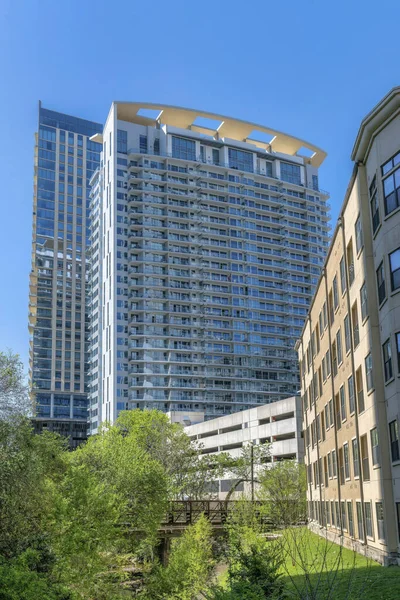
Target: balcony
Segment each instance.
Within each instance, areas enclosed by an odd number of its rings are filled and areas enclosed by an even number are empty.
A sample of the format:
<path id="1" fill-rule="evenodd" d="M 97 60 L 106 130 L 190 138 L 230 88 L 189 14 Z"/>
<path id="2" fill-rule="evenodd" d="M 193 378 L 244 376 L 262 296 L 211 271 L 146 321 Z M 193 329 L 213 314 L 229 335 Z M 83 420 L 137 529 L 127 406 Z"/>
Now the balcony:
<path id="1" fill-rule="evenodd" d="M 128 155 L 135 156 L 139 155 L 141 157 L 136 160 L 130 159 L 129 168 L 136 169 L 144 168 L 149 169 L 158 168 L 162 170 L 166 170 L 166 166 L 159 162 L 155 162 L 155 159 L 166 158 L 171 158 L 193 163 L 194 170 L 189 173 L 190 177 L 204 177 L 195 165 L 209 164 L 224 169 L 235 169 L 238 174 L 237 181 L 232 183 L 245 185 L 251 187 L 260 187 L 260 185 L 255 186 L 254 184 L 259 182 L 248 182 L 248 179 L 240 176 L 240 173 L 248 173 L 252 175 L 257 175 L 270 182 L 262 189 L 269 189 L 286 194 L 292 192 L 298 197 L 305 198 L 304 190 L 310 191 L 314 194 L 319 194 L 326 198 L 329 196 L 328 192 L 319 188 L 317 189 L 308 183 L 303 183 L 296 177 L 292 177 L 285 179 L 279 179 L 275 176 L 260 169 L 251 168 L 245 164 L 239 166 L 240 168 L 231 164 L 218 161 L 218 163 L 201 157 L 191 156 L 181 157 L 173 156 L 172 153 L 161 153 L 154 155 L 144 154 L 139 148 L 132 148 L 128 150 Z M 283 188 L 282 183 L 289 184 L 294 186 L 294 190 Z M 318 196 L 316 202 L 325 208 L 326 204 L 322 202 Z M 226 175 L 221 181 L 227 181 Z M 152 157 L 153 161 L 149 161 L 148 156 Z M 186 175 L 186 172 L 178 175 Z M 145 161 L 150 164 L 144 164 Z M 291 178 L 291 181 L 286 180 Z M 159 166 L 152 166 L 153 164 Z"/>

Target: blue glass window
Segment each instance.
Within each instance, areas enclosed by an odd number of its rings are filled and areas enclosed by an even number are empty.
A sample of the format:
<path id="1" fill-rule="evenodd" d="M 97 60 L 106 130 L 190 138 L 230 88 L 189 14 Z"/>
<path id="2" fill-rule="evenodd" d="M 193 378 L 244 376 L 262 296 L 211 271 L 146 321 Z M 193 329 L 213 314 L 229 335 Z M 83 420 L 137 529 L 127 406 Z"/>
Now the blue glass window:
<path id="1" fill-rule="evenodd" d="M 127 154 L 127 131 L 117 129 L 117 152 L 123 153 Z"/>
<path id="2" fill-rule="evenodd" d="M 212 158 L 213 164 L 218 165 L 219 165 L 220 159 L 220 154 L 218 149 L 212 149 Z"/>
<path id="3" fill-rule="evenodd" d="M 172 136 L 172 153 L 173 157 L 182 159 L 187 160 L 196 160 L 195 142 L 188 139 L 175 136 Z"/>
<path id="4" fill-rule="evenodd" d="M 293 183 L 299 185 L 301 184 L 301 170 L 299 165 L 291 164 L 292 163 L 281 162 L 280 167 L 281 165 L 281 179 L 286 182 Z"/>
<path id="5" fill-rule="evenodd" d="M 232 148 L 228 148 L 229 167 L 231 168 L 240 170 L 248 172 L 254 172 L 253 161 L 253 154 L 249 152 L 244 151 Z"/>
<path id="6" fill-rule="evenodd" d="M 46 127 L 40 127 L 39 132 L 39 138 L 45 140 L 53 142 L 57 141 L 56 140 L 56 132 L 54 129 Z"/>
<path id="7" fill-rule="evenodd" d="M 47 109 L 41 107 L 39 117 L 40 124 L 47 125 L 69 131 L 78 132 L 89 137 L 103 130 L 103 125 L 82 119 L 60 113 Z"/>
<path id="8" fill-rule="evenodd" d="M 147 136 L 143 135 L 140 135 L 139 138 L 139 147 L 140 153 L 142 153 L 146 154 L 147 152 Z"/>
<path id="9" fill-rule="evenodd" d="M 69 418 L 70 416 L 70 411 L 69 407 L 55 407 L 54 410 L 54 417 L 60 417 Z M 55 388 L 60 388 L 61 386 L 60 382 L 56 382 Z"/>
<path id="10" fill-rule="evenodd" d="M 267 161 L 266 164 L 266 176 L 272 177 L 272 163 Z"/>
<path id="11" fill-rule="evenodd" d="M 57 406 L 70 406 L 70 398 L 69 396 L 55 395 L 54 398 L 54 405 Z"/>

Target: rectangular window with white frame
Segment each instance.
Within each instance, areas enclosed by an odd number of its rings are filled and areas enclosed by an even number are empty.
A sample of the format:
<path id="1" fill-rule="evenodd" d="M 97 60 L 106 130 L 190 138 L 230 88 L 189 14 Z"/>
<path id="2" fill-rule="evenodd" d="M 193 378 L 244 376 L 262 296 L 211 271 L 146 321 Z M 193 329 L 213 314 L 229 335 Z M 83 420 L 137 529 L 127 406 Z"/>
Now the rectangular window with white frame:
<path id="1" fill-rule="evenodd" d="M 365 281 L 360 290 L 360 299 L 361 309 L 362 321 L 363 321 L 367 318 L 368 314 L 368 310 L 367 291 L 366 284 Z"/>
<path id="2" fill-rule="evenodd" d="M 385 383 L 391 380 L 393 376 L 392 357 L 391 346 L 391 342 L 390 338 L 382 345 L 383 357 L 384 369 L 384 373 Z"/>
<path id="3" fill-rule="evenodd" d="M 372 462 L 374 467 L 380 465 L 380 456 L 379 447 L 378 432 L 376 427 L 372 429 L 371 430 L 370 434 L 371 438 L 371 444 Z"/>
<path id="4" fill-rule="evenodd" d="M 355 412 L 355 396 L 354 383 L 354 379 L 352 375 L 348 378 L 348 389 L 349 405 L 349 409 L 351 415 Z"/>
<path id="5" fill-rule="evenodd" d="M 363 246 L 363 235 L 362 228 L 361 215 L 359 215 L 355 224 L 355 229 L 356 249 L 357 255 L 361 250 Z"/>
<path id="6" fill-rule="evenodd" d="M 376 177 L 375 175 L 369 188 L 370 202 L 371 212 L 372 228 L 373 233 L 374 235 L 380 225 L 380 216 L 379 199 L 377 191 L 376 182 Z"/>
<path id="7" fill-rule="evenodd" d="M 342 296 L 346 290 L 347 286 L 346 277 L 346 271 L 345 267 L 344 256 L 343 256 L 340 262 L 340 274 L 341 288 Z"/>
<path id="8" fill-rule="evenodd" d="M 353 439 L 352 442 L 353 465 L 353 468 L 354 478 L 358 478 L 360 474 L 359 456 L 359 452 L 357 439 Z"/>
<path id="9" fill-rule="evenodd" d="M 366 377 L 367 388 L 367 392 L 369 392 L 374 386 L 373 378 L 372 363 L 372 356 L 370 352 L 365 359 Z"/>
<path id="10" fill-rule="evenodd" d="M 378 296 L 378 300 L 380 306 L 383 303 L 386 298 L 386 288 L 385 277 L 384 262 L 382 261 L 379 266 L 376 272 L 377 282 Z"/>
<path id="11" fill-rule="evenodd" d="M 388 215 L 398 208 L 400 207 L 400 151 L 395 156 L 381 166 L 382 177 L 385 212 L 386 215 Z"/>
<path id="12" fill-rule="evenodd" d="M 383 503 L 381 502 L 377 502 L 375 503 L 376 511 L 377 527 L 378 539 L 382 540 L 386 540 L 385 531 L 384 514 L 383 507 Z"/>
<path id="13" fill-rule="evenodd" d="M 396 290 L 400 289 L 400 247 L 393 252 L 389 254 L 390 277 L 391 279 L 391 288 L 392 292 L 396 291 Z"/>

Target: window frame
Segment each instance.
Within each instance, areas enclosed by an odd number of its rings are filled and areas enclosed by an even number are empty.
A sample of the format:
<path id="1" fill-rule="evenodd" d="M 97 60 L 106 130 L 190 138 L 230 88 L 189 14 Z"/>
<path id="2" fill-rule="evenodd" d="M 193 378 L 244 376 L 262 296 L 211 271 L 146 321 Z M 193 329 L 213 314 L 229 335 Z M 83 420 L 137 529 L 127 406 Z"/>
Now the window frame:
<path id="1" fill-rule="evenodd" d="M 332 284 L 333 298 L 333 302 L 334 312 L 336 312 L 339 307 L 339 296 L 338 287 L 337 276 L 335 273 Z"/>
<path id="2" fill-rule="evenodd" d="M 228 160 L 229 168 L 241 171 L 254 173 L 254 153 L 238 148 L 232 147 L 228 147 Z"/>
<path id="3" fill-rule="evenodd" d="M 337 363 L 339 367 L 342 364 L 343 360 L 343 353 L 342 344 L 341 333 L 341 329 L 340 326 L 336 334 L 336 343 Z"/>
<path id="4" fill-rule="evenodd" d="M 400 460 L 399 436 L 398 427 L 398 423 L 397 419 L 391 420 L 388 425 L 389 427 L 389 438 L 390 442 L 391 458 L 392 462 L 396 462 Z"/>
<path id="5" fill-rule="evenodd" d="M 373 236 L 379 228 L 381 223 L 380 218 L 380 206 L 379 197 L 377 191 L 376 180 L 376 176 L 374 176 L 369 188 L 370 204 L 371 216 L 372 226 L 372 230 Z"/>
<path id="6" fill-rule="evenodd" d="M 352 441 L 352 456 L 353 470 L 354 478 L 356 479 L 360 477 L 360 457 L 359 446 L 357 438 L 353 438 Z M 357 465 L 357 468 L 355 468 L 355 465 Z M 356 454 L 355 452 L 356 449 Z"/>
<path id="7" fill-rule="evenodd" d="M 343 255 L 340 261 L 340 275 L 341 287 L 342 297 L 347 289 L 346 268 L 345 263 L 345 259 L 344 255 Z"/>
<path id="8" fill-rule="evenodd" d="M 400 502 L 396 502 L 396 514 L 397 518 L 398 536 L 398 540 L 400 543 Z"/>
<path id="9" fill-rule="evenodd" d="M 362 250 L 364 245 L 363 236 L 362 223 L 361 219 L 361 215 L 360 213 L 355 223 L 355 232 L 356 252 L 356 256 L 358 256 L 361 251 Z"/>
<path id="10" fill-rule="evenodd" d="M 172 135 L 171 145 L 172 157 L 182 160 L 192 161 L 196 161 L 196 144 L 195 140 L 190 139 L 183 136 L 176 135 Z"/>
<path id="11" fill-rule="evenodd" d="M 351 335 L 352 337 L 351 330 L 349 314 L 346 314 L 344 318 L 344 322 L 345 340 L 345 346 L 346 356 L 351 350 Z"/>
<path id="12" fill-rule="evenodd" d="M 391 341 L 390 336 L 382 345 L 382 352 L 384 372 L 384 378 L 386 384 L 393 379 L 393 367 L 392 360 Z"/>
<path id="13" fill-rule="evenodd" d="M 349 449 L 348 442 L 343 443 L 343 454 L 344 466 L 345 480 L 349 480 L 351 478 L 350 471 L 350 454 Z"/>
<path id="14" fill-rule="evenodd" d="M 391 285 L 391 291 L 394 292 L 398 290 L 400 290 L 400 264 L 399 265 L 396 269 L 392 270 L 392 256 L 396 254 L 398 254 L 399 262 L 400 263 L 400 247 L 391 252 L 388 256 L 389 262 L 390 277 Z M 396 275 L 396 279 L 398 279 L 395 286 L 395 273 Z"/>
<path id="15" fill-rule="evenodd" d="M 333 477 L 334 479 L 337 478 L 338 473 L 337 464 L 337 460 L 336 451 L 334 448 L 331 452 L 332 462 L 332 467 Z"/>
<path id="16" fill-rule="evenodd" d="M 354 532 L 355 534 L 354 525 L 354 518 L 352 500 L 348 500 L 346 501 L 347 507 L 347 513 L 348 531 L 349 535 L 353 538 L 354 538 Z"/>
<path id="17" fill-rule="evenodd" d="M 360 501 L 356 501 L 356 506 L 357 526 L 357 530 L 358 538 L 360 541 L 364 541 L 365 531 L 364 532 L 363 514 L 362 505 Z"/>
<path id="18" fill-rule="evenodd" d="M 361 310 L 362 322 L 363 322 L 367 319 L 368 315 L 368 300 L 366 283 L 364 280 L 364 282 L 360 289 L 360 302 Z"/>
<path id="19" fill-rule="evenodd" d="M 400 332 L 396 332 L 395 334 L 396 338 L 396 344 L 397 362 L 398 373 L 400 376 Z"/>
<path id="20" fill-rule="evenodd" d="M 365 532 L 367 537 L 371 539 L 374 539 L 373 515 L 372 507 L 372 505 L 371 507 L 372 501 L 365 501 L 364 503 L 365 517 Z"/>
<path id="21" fill-rule="evenodd" d="M 385 522 L 384 515 L 383 501 L 379 501 L 375 503 L 375 509 L 377 524 L 377 532 L 378 540 L 386 540 Z M 380 514 L 378 513 L 381 513 L 381 518 L 379 518 Z M 381 532 L 383 532 L 383 534 L 381 537 Z M 380 523 L 382 524 L 380 527 Z"/>
<path id="22" fill-rule="evenodd" d="M 352 333 L 352 337 L 354 349 L 357 348 L 360 343 L 360 328 L 358 316 L 358 311 L 357 300 L 356 300 L 351 308 Z"/>
<path id="23" fill-rule="evenodd" d="M 349 403 L 349 413 L 350 415 L 355 413 L 356 407 L 355 397 L 356 395 L 354 379 L 353 375 L 352 374 L 348 377 L 347 382 L 348 393 Z M 352 393 L 349 391 L 352 390 Z"/>
<path id="24" fill-rule="evenodd" d="M 351 238 L 346 248 L 347 268 L 348 275 L 349 281 L 349 287 L 351 287 L 354 281 L 355 277 L 355 273 L 354 252 L 353 247 L 352 238 Z"/>
<path id="25" fill-rule="evenodd" d="M 379 439 L 377 427 L 375 427 L 370 430 L 371 452 L 371 458 L 373 466 L 373 467 L 380 466 L 380 458 Z"/>
<path id="26" fill-rule="evenodd" d="M 347 418 L 347 412 L 346 401 L 345 388 L 344 383 L 341 387 L 340 385 L 339 394 L 339 402 L 340 406 L 341 420 L 342 422 L 346 420 Z"/>
<path id="27" fill-rule="evenodd" d="M 374 380 L 373 375 L 372 360 L 372 356 L 371 351 L 365 358 L 365 363 L 366 381 L 366 385 L 367 393 L 374 389 Z"/>
<path id="28" fill-rule="evenodd" d="M 387 296 L 386 291 L 385 270 L 384 263 L 383 259 L 376 270 L 377 289 L 378 295 L 378 302 L 379 308 L 386 299 Z"/>
<path id="29" fill-rule="evenodd" d="M 400 152 L 398 152 L 382 165 L 381 164 L 382 184 L 382 188 L 384 203 L 384 209 L 386 218 L 400 207 L 400 161 L 396 163 L 394 161 L 400 156 Z M 390 180 L 393 186 L 393 191 L 387 193 L 385 187 Z M 394 202 L 392 208 L 389 209 L 388 199 L 393 195 Z M 385 172 L 385 168 L 389 165 L 389 167 Z M 390 201 L 391 205 L 392 201 Z"/>

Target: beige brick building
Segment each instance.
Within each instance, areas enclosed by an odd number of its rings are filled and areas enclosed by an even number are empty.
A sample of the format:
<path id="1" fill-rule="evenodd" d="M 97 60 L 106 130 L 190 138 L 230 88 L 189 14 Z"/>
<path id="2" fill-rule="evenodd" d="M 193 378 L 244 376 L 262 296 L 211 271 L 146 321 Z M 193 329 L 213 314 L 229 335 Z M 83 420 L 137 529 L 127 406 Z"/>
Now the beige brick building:
<path id="1" fill-rule="evenodd" d="M 385 563 L 397 562 L 399 555 L 400 511 L 400 453 L 398 427 L 400 415 L 400 86 L 392 90 L 362 121 L 352 153 L 354 168 L 331 244 L 302 335 L 297 345 L 301 370 L 305 441 L 305 461 L 307 466 L 310 527 L 316 530 L 326 529 L 329 537 L 338 541 L 342 535 L 344 543 Z"/>

